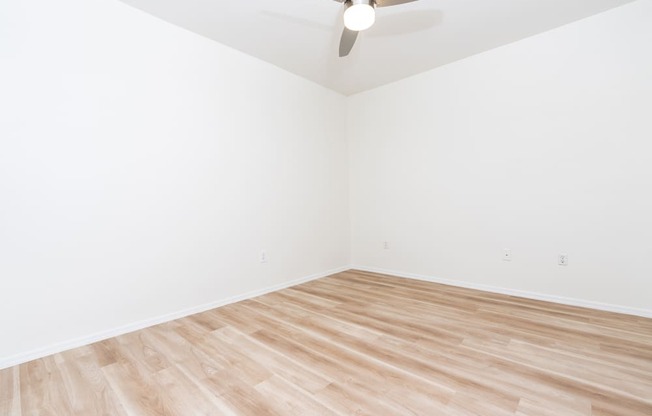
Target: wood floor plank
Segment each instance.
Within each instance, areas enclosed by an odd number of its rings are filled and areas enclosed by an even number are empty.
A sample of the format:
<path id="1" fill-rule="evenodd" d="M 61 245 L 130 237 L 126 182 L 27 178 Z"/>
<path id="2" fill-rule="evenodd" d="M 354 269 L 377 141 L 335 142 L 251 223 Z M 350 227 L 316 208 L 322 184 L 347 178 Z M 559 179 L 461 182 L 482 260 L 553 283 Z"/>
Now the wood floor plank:
<path id="1" fill-rule="evenodd" d="M 72 411 L 76 414 L 83 415 L 104 415 L 127 416 L 125 412 L 103 374 L 91 347 L 83 347 L 57 355 L 61 358 L 59 365 L 63 381 L 69 396 Z"/>
<path id="2" fill-rule="evenodd" d="M 23 415 L 36 416 L 55 416 L 61 414 L 74 414 L 69 399 L 69 392 L 67 391 L 60 371 L 53 355 L 42 359 L 33 361 L 21 366 L 20 367 L 21 397 L 21 409 Z"/>
<path id="3" fill-rule="evenodd" d="M 231 344 L 236 348 L 243 352 L 249 359 L 266 368 L 274 375 L 276 375 L 308 392 L 313 393 L 318 392 L 333 382 L 334 380 L 321 373 L 316 372 L 311 368 L 296 360 L 292 357 L 280 354 L 267 346 L 257 341 L 252 337 L 233 328 L 228 327 L 220 330 L 219 333 L 213 334 L 222 340 Z"/>
<path id="4" fill-rule="evenodd" d="M 274 375 L 263 382 L 258 384 L 256 388 L 263 396 L 270 406 L 276 409 L 279 414 L 298 416 L 308 415 L 323 416 L 335 416 L 342 415 L 327 407 L 316 399 L 316 397 L 300 387 L 277 375 Z"/>
<path id="5" fill-rule="evenodd" d="M 652 416 L 652 319 L 636 317 L 352 270 L 65 352 L 0 371 L 0 416 L 85 416 L 224 415 L 228 416 L 293 415 L 561 416 Z"/>
<path id="6" fill-rule="evenodd" d="M 0 370 L 0 415 L 8 415 L 21 416 L 22 413 L 20 404 L 21 398 L 19 367 L 16 367 Z"/>

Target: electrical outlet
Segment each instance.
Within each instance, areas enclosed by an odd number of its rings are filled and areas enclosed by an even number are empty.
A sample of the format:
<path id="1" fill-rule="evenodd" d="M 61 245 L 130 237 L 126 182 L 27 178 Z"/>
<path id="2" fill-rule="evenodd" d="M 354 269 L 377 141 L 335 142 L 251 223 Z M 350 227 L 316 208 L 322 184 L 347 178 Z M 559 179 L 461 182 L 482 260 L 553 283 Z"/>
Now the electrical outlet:
<path id="1" fill-rule="evenodd" d="M 558 264 L 561 266 L 567 266 L 568 264 L 568 255 L 566 254 L 560 254 L 558 257 Z"/>
<path id="2" fill-rule="evenodd" d="M 383 244 L 383 249 L 387 250 L 391 247 L 389 247 L 389 243 L 388 241 L 384 241 Z"/>
<path id="3" fill-rule="evenodd" d="M 512 256 L 511 249 L 504 249 L 503 260 L 504 261 L 510 261 L 512 260 Z"/>
<path id="4" fill-rule="evenodd" d="M 260 259 L 259 257 L 260 263 L 267 263 L 268 259 L 267 255 L 266 250 L 261 250 L 260 255 Z"/>

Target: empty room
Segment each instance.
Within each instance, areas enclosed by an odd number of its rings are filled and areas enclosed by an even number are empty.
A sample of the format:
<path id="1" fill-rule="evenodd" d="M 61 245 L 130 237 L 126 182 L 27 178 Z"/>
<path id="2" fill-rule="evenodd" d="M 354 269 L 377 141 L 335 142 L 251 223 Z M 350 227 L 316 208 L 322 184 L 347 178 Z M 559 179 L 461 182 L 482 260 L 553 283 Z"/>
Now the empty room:
<path id="1" fill-rule="evenodd" d="M 0 416 L 285 416 L 289 415 L 558 416 L 652 416 L 652 0 L 0 0 Z"/>

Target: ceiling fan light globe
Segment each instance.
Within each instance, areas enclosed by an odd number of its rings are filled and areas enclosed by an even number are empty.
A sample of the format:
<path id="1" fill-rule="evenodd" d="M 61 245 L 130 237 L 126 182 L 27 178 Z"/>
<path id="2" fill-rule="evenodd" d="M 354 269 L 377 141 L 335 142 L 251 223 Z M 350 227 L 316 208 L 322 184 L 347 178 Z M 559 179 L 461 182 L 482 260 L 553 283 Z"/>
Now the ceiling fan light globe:
<path id="1" fill-rule="evenodd" d="M 375 22 L 375 9 L 372 0 L 368 2 L 354 2 L 348 6 L 344 13 L 344 24 L 349 30 L 356 31 L 362 31 L 371 27 Z"/>

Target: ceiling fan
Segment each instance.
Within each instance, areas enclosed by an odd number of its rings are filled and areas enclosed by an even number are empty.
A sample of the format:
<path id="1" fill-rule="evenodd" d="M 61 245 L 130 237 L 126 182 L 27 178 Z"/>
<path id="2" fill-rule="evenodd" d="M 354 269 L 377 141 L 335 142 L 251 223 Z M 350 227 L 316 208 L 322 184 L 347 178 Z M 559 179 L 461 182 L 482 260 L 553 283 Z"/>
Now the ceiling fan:
<path id="1" fill-rule="evenodd" d="M 333 0 L 344 4 L 344 13 L 343 18 L 345 26 L 341 38 L 339 48 L 339 56 L 344 57 L 348 55 L 352 49 L 357 39 L 359 32 L 370 28 L 375 22 L 375 7 L 388 7 L 416 1 L 418 0 Z"/>

